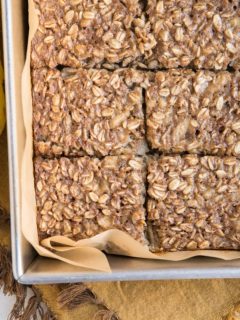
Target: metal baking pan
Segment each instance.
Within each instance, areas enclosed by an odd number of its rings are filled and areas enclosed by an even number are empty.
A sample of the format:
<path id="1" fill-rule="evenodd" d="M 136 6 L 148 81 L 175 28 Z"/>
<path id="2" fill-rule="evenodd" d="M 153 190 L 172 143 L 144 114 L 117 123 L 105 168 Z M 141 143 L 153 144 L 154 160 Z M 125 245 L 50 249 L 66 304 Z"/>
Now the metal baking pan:
<path id="1" fill-rule="evenodd" d="M 21 161 L 25 140 L 25 134 L 22 117 L 21 94 L 21 75 L 25 59 L 28 28 L 27 23 L 28 15 L 27 0 L 2 0 L 3 27 L 5 66 L 5 77 L 7 105 L 8 139 L 10 184 L 11 214 L 12 254 L 13 269 L 14 277 L 20 282 L 25 284 L 48 283 L 55 283 L 59 282 L 64 283 L 84 281 L 137 280 L 162 279 L 218 278 L 240 278 L 240 260 L 228 261 L 224 261 L 216 259 L 199 257 L 180 262 L 172 262 L 147 260 L 115 256 L 108 256 L 110 264 L 112 269 L 112 273 L 104 273 L 71 266 L 58 261 L 52 260 L 38 256 L 31 246 L 27 242 L 22 235 L 20 221 L 21 217 L 20 202 L 21 197 L 20 176 Z"/>

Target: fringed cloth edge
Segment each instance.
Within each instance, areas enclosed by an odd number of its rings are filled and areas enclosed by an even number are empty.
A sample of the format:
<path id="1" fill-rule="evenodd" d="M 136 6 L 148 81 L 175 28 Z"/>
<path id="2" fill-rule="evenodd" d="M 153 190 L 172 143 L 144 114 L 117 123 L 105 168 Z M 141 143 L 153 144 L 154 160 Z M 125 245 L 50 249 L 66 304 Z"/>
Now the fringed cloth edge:
<path id="1" fill-rule="evenodd" d="M 25 286 L 19 283 L 14 279 L 12 271 L 11 255 L 10 250 L 7 246 L 0 243 L 0 287 L 5 295 L 16 295 L 16 301 L 8 318 L 8 320 L 35 320 L 39 319 L 46 320 L 58 319 L 53 314 L 48 305 L 47 301 L 44 301 L 39 290 L 33 286 Z M 99 309 L 95 314 L 94 319 L 109 320 L 119 320 L 115 312 L 110 310 L 97 298 L 95 294 L 82 283 L 67 285 L 59 294 L 58 298 L 59 308 L 65 306 L 70 309 L 81 305 L 87 303 L 98 305 Z M 8 212 L 0 206 L 0 223 L 8 225 L 10 220 Z M 28 287 L 32 290 L 32 296 L 28 299 L 27 294 Z M 45 305 L 43 309 L 43 301 Z"/>
<path id="2" fill-rule="evenodd" d="M 41 296 L 35 288 L 31 286 L 30 287 L 33 293 L 29 300 L 27 297 L 27 289 L 28 287 L 21 284 L 16 281 L 13 276 L 12 271 L 11 256 L 10 252 L 6 246 L 0 245 L 0 287 L 5 295 L 16 295 L 16 301 L 8 318 L 10 320 L 35 320 L 39 319 L 46 320 L 51 320 L 55 319 L 52 313 L 49 309 L 43 308 Z"/>
<path id="3" fill-rule="evenodd" d="M 69 285 L 65 288 L 59 293 L 57 300 L 61 307 L 65 306 L 71 309 L 83 304 L 88 303 L 98 305 L 100 309 L 97 311 L 94 317 L 94 320 L 120 320 L 115 312 L 107 308 L 107 307 L 91 290 L 87 288 L 87 286 L 82 283 L 78 283 L 80 284 L 73 284 Z"/>

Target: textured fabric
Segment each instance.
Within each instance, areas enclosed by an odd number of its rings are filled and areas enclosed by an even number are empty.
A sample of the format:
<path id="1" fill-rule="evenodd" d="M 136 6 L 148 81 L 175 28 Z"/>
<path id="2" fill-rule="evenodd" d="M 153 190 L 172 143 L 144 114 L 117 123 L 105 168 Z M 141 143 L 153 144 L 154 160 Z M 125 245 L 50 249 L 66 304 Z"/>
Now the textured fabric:
<path id="1" fill-rule="evenodd" d="M 2 136 L 0 133 L 0 244 L 3 245 L 10 247 L 10 238 L 9 217 L 9 194 L 8 171 L 8 167 L 7 144 L 7 139 L 6 128 L 2 134 Z"/>
<path id="2" fill-rule="evenodd" d="M 57 301 L 58 296 L 63 287 L 64 286 L 58 285 L 36 285 L 38 286 L 34 286 L 39 292 L 41 295 L 43 300 L 55 316 L 57 320 L 92 320 L 99 309 L 98 305 L 87 303 L 89 304 L 84 304 L 71 309 L 67 307 L 61 307 Z"/>
<path id="3" fill-rule="evenodd" d="M 0 215 L 0 245 L 3 246 L 4 246 L 10 250 L 11 239 L 10 238 L 10 230 L 9 221 L 8 217 L 2 216 L 4 215 Z"/>
<path id="4" fill-rule="evenodd" d="M 8 160 L 7 153 L 7 139 L 6 128 L 1 136 L 0 134 L 0 208 L 3 208 L 5 212 L 9 212 L 9 194 L 8 173 L 8 163 L 7 158 Z"/>
<path id="5" fill-rule="evenodd" d="M 97 283 L 91 283 L 86 285 L 98 296 L 102 299 L 109 309 L 116 311 L 121 320 L 147 320 L 145 319 L 154 320 L 220 320 L 229 313 L 240 299 L 240 280 L 185 280 L 183 281 L 152 281 Z M 240 318 L 233 318 L 230 320 L 236 320 Z"/>

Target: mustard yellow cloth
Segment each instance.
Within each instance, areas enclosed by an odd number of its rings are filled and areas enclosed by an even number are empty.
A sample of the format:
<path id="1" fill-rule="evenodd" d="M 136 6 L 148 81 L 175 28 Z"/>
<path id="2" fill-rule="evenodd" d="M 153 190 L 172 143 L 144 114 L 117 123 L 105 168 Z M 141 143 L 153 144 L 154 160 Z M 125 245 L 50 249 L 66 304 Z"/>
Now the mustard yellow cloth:
<path id="1" fill-rule="evenodd" d="M 152 281 L 97 283 L 93 283 L 87 284 L 104 302 L 108 307 L 116 312 L 121 320 L 187 320 L 218 320 L 222 319 L 230 313 L 233 308 L 240 300 L 240 280 L 185 280 L 181 281 Z M 236 320 L 240 318 L 240 313 L 238 317 L 232 319 Z"/>
<path id="2" fill-rule="evenodd" d="M 8 170 L 8 162 L 7 143 L 7 137 L 6 128 L 3 133 L 0 137 L 0 209 L 1 207 L 5 210 L 3 211 L 9 212 L 9 197 Z"/>

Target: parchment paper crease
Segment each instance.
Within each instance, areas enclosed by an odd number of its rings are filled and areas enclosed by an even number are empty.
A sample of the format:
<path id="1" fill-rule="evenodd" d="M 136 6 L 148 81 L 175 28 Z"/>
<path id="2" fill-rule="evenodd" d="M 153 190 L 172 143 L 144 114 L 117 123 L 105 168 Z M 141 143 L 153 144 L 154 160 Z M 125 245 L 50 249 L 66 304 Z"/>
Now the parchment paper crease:
<path id="1" fill-rule="evenodd" d="M 43 240 L 40 245 L 38 238 L 36 216 L 36 208 L 33 169 L 33 149 L 32 126 L 32 109 L 30 60 L 31 40 L 38 26 L 38 13 L 35 8 L 33 0 L 29 0 L 29 38 L 27 56 L 22 78 L 22 100 L 24 121 L 26 132 L 26 142 L 22 164 L 22 231 L 25 237 L 32 245 L 41 256 L 57 259 L 76 266 L 108 272 L 112 271 L 111 270 L 106 257 L 102 250 L 109 253 L 141 258 L 177 261 L 187 259 L 198 255 L 230 260 L 240 258 L 240 251 L 227 251 L 205 250 L 176 252 L 157 254 L 152 253 L 146 248 L 132 238 L 127 234 L 118 230 L 112 230 L 106 231 L 92 238 L 78 241 L 76 242 L 63 236 L 56 236 Z"/>

